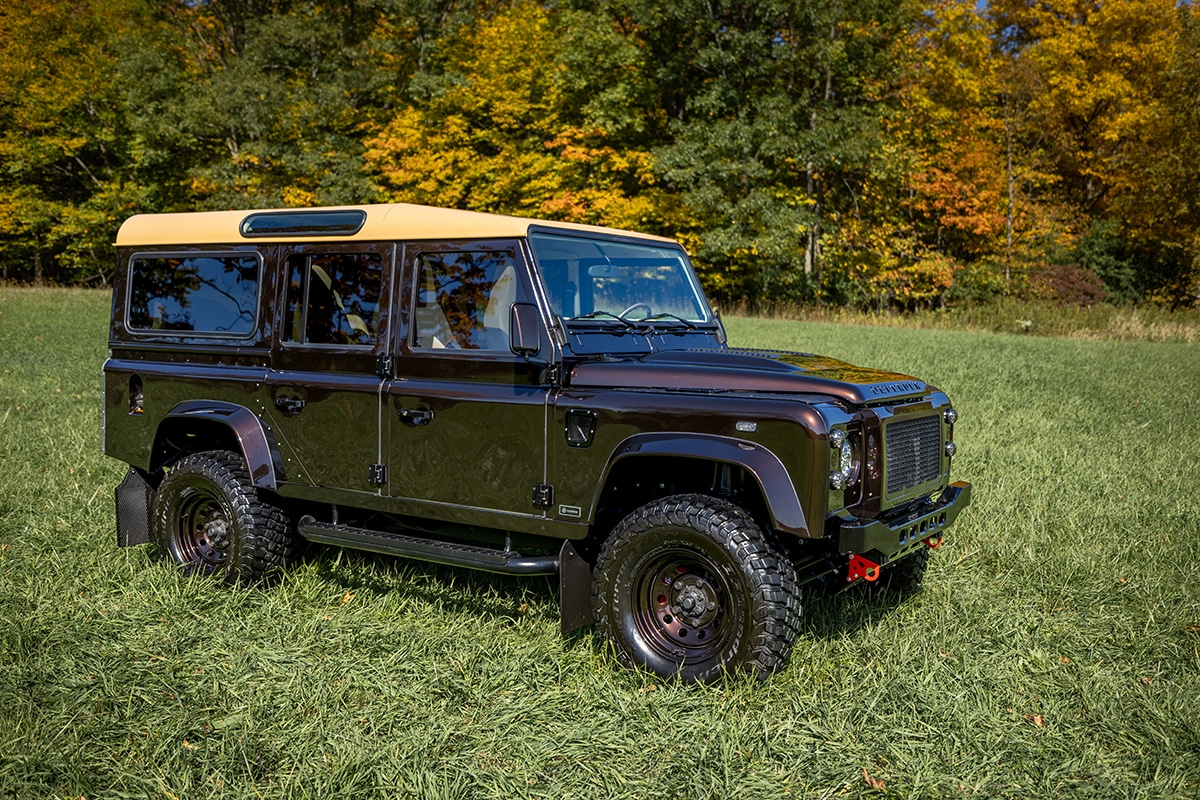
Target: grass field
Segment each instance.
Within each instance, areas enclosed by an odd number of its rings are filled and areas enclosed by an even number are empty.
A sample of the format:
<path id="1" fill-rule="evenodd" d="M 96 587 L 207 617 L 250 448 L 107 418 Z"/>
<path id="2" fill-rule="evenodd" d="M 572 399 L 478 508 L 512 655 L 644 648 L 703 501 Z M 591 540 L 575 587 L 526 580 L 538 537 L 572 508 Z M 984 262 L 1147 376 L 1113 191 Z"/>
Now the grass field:
<path id="1" fill-rule="evenodd" d="M 933 559 L 924 590 L 900 605 L 856 597 L 806 599 L 807 622 L 788 669 L 762 685 L 736 680 L 708 688 L 687 688 L 615 668 L 587 636 L 559 637 L 554 587 L 546 579 L 509 579 L 331 550 L 316 550 L 274 589 L 228 591 L 157 564 L 148 548 L 115 548 L 112 493 L 124 470 L 100 455 L 99 374 L 105 351 L 108 297 L 98 292 L 0 289 L 0 797 L 386 797 L 529 798 L 1030 797 L 1195 798 L 1200 785 L 1200 345 L 1094 341 L 741 319 L 727 321 L 734 344 L 809 350 L 921 376 L 949 391 L 961 413 L 955 475 L 975 482 L 974 501 Z"/>

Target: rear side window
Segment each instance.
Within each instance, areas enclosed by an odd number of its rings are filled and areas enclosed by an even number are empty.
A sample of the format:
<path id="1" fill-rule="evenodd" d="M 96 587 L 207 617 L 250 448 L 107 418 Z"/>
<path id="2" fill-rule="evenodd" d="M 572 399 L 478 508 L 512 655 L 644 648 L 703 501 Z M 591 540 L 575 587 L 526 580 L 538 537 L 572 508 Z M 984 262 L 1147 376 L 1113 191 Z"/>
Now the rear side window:
<path id="1" fill-rule="evenodd" d="M 137 331 L 160 331 L 226 335 L 248 335 L 255 330 L 260 280 L 260 261 L 255 254 L 220 255 L 193 255 L 172 256 L 135 256 L 131 262 L 128 328 Z"/>
<path id="2" fill-rule="evenodd" d="M 378 253 L 323 253 L 293 255 L 288 258 L 289 286 L 284 340 L 289 342 L 308 344 L 366 346 L 373 345 L 378 324 L 383 266 L 383 259 Z"/>

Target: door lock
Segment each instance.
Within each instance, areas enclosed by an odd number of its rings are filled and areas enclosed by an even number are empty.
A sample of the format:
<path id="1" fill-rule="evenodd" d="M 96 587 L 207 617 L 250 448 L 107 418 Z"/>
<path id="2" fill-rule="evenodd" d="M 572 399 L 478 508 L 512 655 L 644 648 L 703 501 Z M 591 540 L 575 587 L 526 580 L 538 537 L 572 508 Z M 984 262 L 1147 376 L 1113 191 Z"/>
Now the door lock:
<path id="1" fill-rule="evenodd" d="M 274 399 L 274 404 L 276 408 L 286 413 L 293 414 L 297 413 L 304 408 L 306 404 L 304 400 L 298 397 L 292 398 L 282 396 Z"/>
<path id="2" fill-rule="evenodd" d="M 399 418 L 414 425 L 426 425 L 433 419 L 434 415 L 433 410 L 425 408 L 400 408 L 398 411 Z"/>

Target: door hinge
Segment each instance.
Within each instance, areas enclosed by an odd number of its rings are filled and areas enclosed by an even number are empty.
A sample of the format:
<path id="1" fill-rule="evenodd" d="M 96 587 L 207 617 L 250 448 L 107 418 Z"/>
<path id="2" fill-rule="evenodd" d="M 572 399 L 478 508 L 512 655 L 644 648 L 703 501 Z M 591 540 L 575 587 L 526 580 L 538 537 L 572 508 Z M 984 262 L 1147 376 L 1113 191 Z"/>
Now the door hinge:
<path id="1" fill-rule="evenodd" d="M 387 483 L 387 466 L 383 464 L 373 464 L 369 466 L 369 484 L 380 486 Z"/>
<path id="2" fill-rule="evenodd" d="M 382 379 L 386 380 L 394 377 L 394 357 L 390 355 L 380 354 L 377 357 L 377 375 Z"/>
<path id="3" fill-rule="evenodd" d="M 554 488 L 552 485 L 539 483 L 534 485 L 532 493 L 532 501 L 533 505 L 544 508 L 552 507 L 554 500 Z"/>

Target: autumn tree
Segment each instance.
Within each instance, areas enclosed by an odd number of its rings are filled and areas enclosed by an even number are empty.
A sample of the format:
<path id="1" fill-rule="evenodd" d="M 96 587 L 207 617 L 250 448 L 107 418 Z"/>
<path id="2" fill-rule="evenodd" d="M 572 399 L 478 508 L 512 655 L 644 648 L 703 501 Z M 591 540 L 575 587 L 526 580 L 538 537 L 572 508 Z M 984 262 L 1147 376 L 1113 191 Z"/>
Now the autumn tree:
<path id="1" fill-rule="evenodd" d="M 117 223 L 135 203 L 140 188 L 129 181 L 131 138 L 126 124 L 122 88 L 118 70 L 120 22 L 133 3 L 60 2 L 31 0 L 20 5 L 0 8 L 0 154 L 0 253 L 4 277 L 29 280 L 38 285 L 48 278 L 66 282 L 101 277 L 109 270 L 112 234 Z"/>
<path id="2" fill-rule="evenodd" d="M 440 73 L 436 82 L 427 79 L 428 96 L 400 109 L 367 142 L 366 160 L 387 198 L 394 200 L 647 229 L 655 227 L 652 176 L 647 152 L 629 146 L 630 110 L 602 92 L 591 98 L 589 75 L 572 67 L 592 53 L 598 57 L 587 68 L 621 70 L 625 59 L 636 69 L 636 53 L 627 41 L 586 14 L 569 12 L 555 14 L 533 2 L 518 2 L 440 42 L 431 57 Z"/>
<path id="3" fill-rule="evenodd" d="M 1181 180 L 1177 147 L 1195 139 L 1195 128 L 1189 128 L 1183 93 L 1192 94 L 1200 71 L 1183 31 L 1191 22 L 1191 9 L 1172 0 L 1131 0 L 1107 4 L 1094 0 L 1050 0 L 1038 3 L 998 0 L 988 6 L 1004 53 L 1029 68 L 1039 86 L 1029 103 L 1035 124 L 1043 131 L 1064 200 L 1081 215 L 1076 232 L 1081 239 L 1091 235 L 1112 239 L 1116 230 L 1105 221 L 1117 221 L 1126 254 L 1134 263 L 1138 297 L 1164 293 L 1179 299 L 1171 286 L 1180 287 L 1195 269 L 1194 214 L 1164 189 L 1195 181 Z"/>

